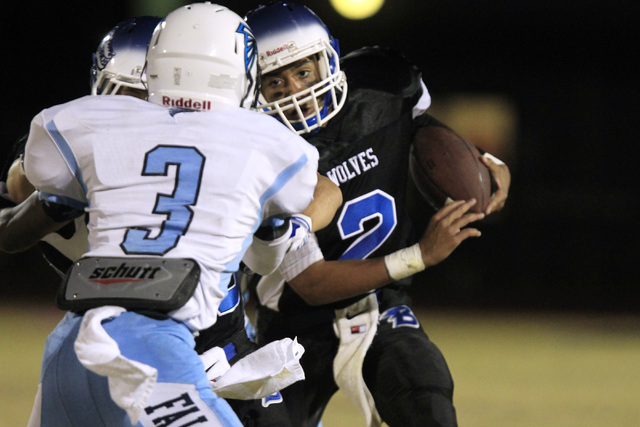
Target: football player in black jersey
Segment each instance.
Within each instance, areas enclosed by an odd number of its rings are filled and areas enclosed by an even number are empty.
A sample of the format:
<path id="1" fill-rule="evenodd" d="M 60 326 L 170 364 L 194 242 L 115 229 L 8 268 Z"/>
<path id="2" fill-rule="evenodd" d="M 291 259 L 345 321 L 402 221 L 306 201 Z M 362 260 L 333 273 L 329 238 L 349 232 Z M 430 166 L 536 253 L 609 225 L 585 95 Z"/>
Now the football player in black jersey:
<path id="1" fill-rule="evenodd" d="M 362 48 L 340 59 L 337 42 L 314 12 L 301 5 L 280 2 L 252 10 L 245 17 L 257 40 L 262 71 L 262 112 L 270 114 L 318 148 L 320 155 L 319 173 L 326 174 L 340 186 L 344 201 L 330 226 L 314 234 L 300 250 L 289 253 L 276 273 L 256 279 L 258 344 L 262 344 L 285 337 L 297 337 L 307 350 L 301 360 L 307 378 L 282 391 L 290 416 L 296 426 L 317 426 L 332 395 L 340 388 L 359 407 L 370 426 L 385 422 L 391 426 L 455 426 L 457 421 L 453 400 L 453 381 L 443 355 L 425 333 L 411 309 L 407 286 L 412 275 L 445 259 L 464 239 L 481 235 L 478 230 L 466 226 L 503 207 L 510 187 L 510 171 L 504 163 L 487 154 L 482 158 L 490 170 L 495 191 L 484 213 L 469 212 L 476 200 L 452 202 L 434 214 L 416 244 L 407 202 L 408 158 L 413 135 L 420 126 L 445 126 L 426 113 L 431 101 L 418 69 L 397 53 L 378 47 Z"/>

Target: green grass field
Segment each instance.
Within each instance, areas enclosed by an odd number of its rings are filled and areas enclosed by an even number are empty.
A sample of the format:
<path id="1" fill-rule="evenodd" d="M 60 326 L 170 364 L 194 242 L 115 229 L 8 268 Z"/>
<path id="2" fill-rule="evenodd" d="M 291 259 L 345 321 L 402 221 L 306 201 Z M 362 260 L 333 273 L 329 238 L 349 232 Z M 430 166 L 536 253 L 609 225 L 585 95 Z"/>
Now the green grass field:
<path id="1" fill-rule="evenodd" d="M 640 425 L 640 316 L 624 316 L 584 314 L 475 313 L 451 311 L 435 311 L 418 313 L 425 328 L 447 357 L 456 383 L 455 399 L 460 427 L 543 427 L 596 426 L 619 427 Z M 0 414 L 0 427 L 24 426 L 28 419 L 37 384 L 43 343 L 48 333 L 63 315 L 53 307 L 23 306 L 17 302 L 0 304 Z M 324 427 L 364 426 L 363 420 L 342 395 L 338 394 L 332 401 L 323 421 Z"/>

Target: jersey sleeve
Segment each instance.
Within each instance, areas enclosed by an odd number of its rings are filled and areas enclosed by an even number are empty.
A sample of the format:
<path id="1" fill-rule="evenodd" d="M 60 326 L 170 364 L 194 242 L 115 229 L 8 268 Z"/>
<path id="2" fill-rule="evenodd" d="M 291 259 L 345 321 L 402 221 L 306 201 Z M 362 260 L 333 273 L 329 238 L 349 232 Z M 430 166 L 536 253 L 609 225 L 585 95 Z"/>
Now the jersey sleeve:
<path id="1" fill-rule="evenodd" d="M 346 74 L 349 87 L 349 98 L 348 107 L 343 114 L 343 122 L 352 124 L 341 126 L 341 140 L 357 141 L 364 135 L 373 135 L 397 121 L 406 119 L 411 120 L 426 113 L 431 104 L 431 97 L 423 80 L 419 69 L 401 54 L 390 49 L 379 47 L 365 47 L 352 52 L 342 58 L 341 64 Z M 336 150 L 332 146 L 328 150 Z M 354 127 L 352 123 L 359 123 Z M 322 163 L 322 168 L 326 165 Z"/>
<path id="2" fill-rule="evenodd" d="M 80 210 L 87 206 L 87 202 L 83 186 L 76 176 L 79 172 L 77 161 L 69 144 L 63 134 L 59 132 L 53 119 L 48 119 L 47 109 L 35 117 L 32 122 L 28 139 L 26 144 L 24 156 L 24 167 L 26 177 L 39 192 L 41 199 L 50 202 L 71 207 Z"/>
<path id="3" fill-rule="evenodd" d="M 302 138 L 295 134 L 282 149 L 289 154 L 295 153 L 294 158 L 285 165 L 272 186 L 272 195 L 265 204 L 262 217 L 263 219 L 282 214 L 290 214 L 302 212 L 312 200 L 315 187 L 317 183 L 318 155 L 317 149 L 308 143 Z"/>
<path id="4" fill-rule="evenodd" d="M 341 58 L 341 67 L 346 72 L 349 89 L 366 89 L 380 91 L 403 99 L 408 106 L 414 106 L 420 103 L 422 108 L 427 109 L 430 103 L 430 98 L 422 79 L 422 74 L 418 68 L 403 55 L 391 49 L 377 46 L 360 48 Z"/>
<path id="5" fill-rule="evenodd" d="M 413 108 L 412 116 L 414 119 L 419 116 L 426 113 L 427 110 L 431 104 L 431 97 L 426 86 L 421 79 L 420 82 L 422 89 L 422 93 L 420 97 L 417 101 Z"/>

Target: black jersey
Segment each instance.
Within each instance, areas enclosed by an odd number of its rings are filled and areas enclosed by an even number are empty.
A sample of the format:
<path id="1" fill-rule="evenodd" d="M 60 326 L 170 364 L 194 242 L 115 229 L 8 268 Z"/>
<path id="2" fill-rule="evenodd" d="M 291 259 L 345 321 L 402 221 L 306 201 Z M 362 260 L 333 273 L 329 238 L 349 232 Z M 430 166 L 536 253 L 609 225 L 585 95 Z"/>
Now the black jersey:
<path id="1" fill-rule="evenodd" d="M 339 185 L 343 195 L 343 202 L 330 225 L 316 233 L 325 260 L 356 259 L 383 256 L 410 245 L 412 230 L 405 203 L 409 153 L 413 130 L 413 108 L 423 94 L 420 72 L 403 57 L 384 48 L 370 47 L 360 49 L 342 58 L 341 65 L 347 76 L 348 98 L 343 109 L 322 128 L 315 133 L 303 135 L 320 152 L 319 173 L 326 175 Z M 310 307 L 286 285 L 278 305 L 282 314 L 295 315 L 312 312 L 331 312 L 331 308 L 346 306 L 358 299 L 350 299 L 325 307 Z M 400 282 L 384 287 L 380 307 L 409 302 Z"/>

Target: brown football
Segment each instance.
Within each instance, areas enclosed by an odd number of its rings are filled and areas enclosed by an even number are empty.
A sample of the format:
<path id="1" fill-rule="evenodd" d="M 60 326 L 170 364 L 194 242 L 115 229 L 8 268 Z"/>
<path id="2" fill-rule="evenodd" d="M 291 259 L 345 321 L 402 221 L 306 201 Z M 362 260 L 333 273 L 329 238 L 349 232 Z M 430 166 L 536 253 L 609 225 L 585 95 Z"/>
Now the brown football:
<path id="1" fill-rule="evenodd" d="M 410 155 L 409 169 L 414 182 L 421 195 L 437 210 L 450 201 L 476 199 L 477 203 L 470 210 L 476 212 L 482 212 L 489 202 L 491 194 L 491 180 L 489 170 L 481 161 L 481 154 L 476 147 L 450 129 L 433 126 L 421 128 L 415 134 Z"/>

